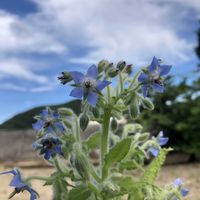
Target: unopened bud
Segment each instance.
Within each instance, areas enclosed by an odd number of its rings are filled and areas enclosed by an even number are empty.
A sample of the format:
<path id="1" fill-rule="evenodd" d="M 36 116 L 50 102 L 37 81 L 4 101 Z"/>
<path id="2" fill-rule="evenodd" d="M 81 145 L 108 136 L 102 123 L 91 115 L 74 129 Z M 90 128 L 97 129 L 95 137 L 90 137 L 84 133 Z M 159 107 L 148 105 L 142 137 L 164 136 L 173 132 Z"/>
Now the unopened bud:
<path id="1" fill-rule="evenodd" d="M 91 179 L 90 178 L 90 174 L 89 172 L 90 170 L 90 166 L 88 161 L 84 154 L 82 152 L 82 148 L 81 150 L 80 144 L 75 144 L 74 147 L 75 155 L 74 164 L 77 171 L 80 175 L 81 176 L 87 180 Z"/>
<path id="2" fill-rule="evenodd" d="M 112 67 L 113 69 L 113 63 L 109 63 L 109 64 L 105 66 L 105 72 L 108 72 Z"/>
<path id="3" fill-rule="evenodd" d="M 119 63 L 118 61 L 117 68 L 121 71 L 125 68 L 126 64 L 126 62 L 124 61 L 120 61 Z"/>
<path id="4" fill-rule="evenodd" d="M 154 109 L 154 105 L 151 100 L 147 98 L 143 98 L 142 103 L 143 107 L 149 110 L 153 110 Z"/>
<path id="5" fill-rule="evenodd" d="M 130 106 L 130 114 L 133 119 L 135 119 L 139 116 L 140 112 L 140 108 L 137 96 L 134 96 L 132 102 Z"/>
<path id="6" fill-rule="evenodd" d="M 127 74 L 131 74 L 132 70 L 132 65 L 130 64 L 125 67 L 125 71 Z"/>
<path id="7" fill-rule="evenodd" d="M 117 75 L 119 71 L 119 69 L 113 68 L 111 68 L 108 72 L 108 76 L 112 78 L 116 76 L 117 76 Z"/>
<path id="8" fill-rule="evenodd" d="M 58 77 L 58 80 L 62 83 L 60 84 L 64 84 L 63 85 L 71 81 L 72 79 L 71 74 L 68 72 L 61 72 L 62 75 Z"/>
<path id="9" fill-rule="evenodd" d="M 106 60 L 101 60 L 98 64 L 98 73 L 102 73 L 100 72 L 104 71 L 105 67 L 110 63 Z"/>
<path id="10" fill-rule="evenodd" d="M 58 108 L 58 113 L 61 115 L 68 116 L 72 116 L 74 114 L 72 110 L 68 108 Z"/>
<path id="11" fill-rule="evenodd" d="M 87 114 L 81 114 L 80 117 L 79 121 L 81 130 L 84 131 L 87 127 L 89 122 L 89 118 Z"/>

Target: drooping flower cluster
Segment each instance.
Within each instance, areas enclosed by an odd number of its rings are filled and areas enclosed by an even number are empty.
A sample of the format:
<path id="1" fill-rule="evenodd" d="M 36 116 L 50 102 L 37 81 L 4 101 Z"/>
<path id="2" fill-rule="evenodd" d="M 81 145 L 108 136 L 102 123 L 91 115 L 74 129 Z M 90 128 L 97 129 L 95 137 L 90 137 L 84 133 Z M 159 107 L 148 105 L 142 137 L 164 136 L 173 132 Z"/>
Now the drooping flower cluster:
<path id="1" fill-rule="evenodd" d="M 58 137 L 57 134 L 57 133 L 61 134 L 64 130 L 64 126 L 62 121 L 58 113 L 49 108 L 47 108 L 43 110 L 39 113 L 38 120 L 37 122 L 33 124 L 33 128 L 38 132 L 42 131 L 41 130 L 45 133 L 39 134 L 39 139 L 32 144 L 32 146 L 35 150 L 39 150 L 39 154 L 42 155 L 44 154 L 44 159 L 48 160 L 52 157 L 55 157 L 56 154 L 60 155 L 64 155 L 62 153 L 61 146 L 61 142 Z"/>
<path id="2" fill-rule="evenodd" d="M 49 161 L 50 157 L 54 157 L 56 154 L 61 155 L 63 155 L 61 148 L 61 143 L 58 138 L 51 134 L 46 134 L 46 135 L 35 142 L 32 145 L 35 150 L 39 150 L 39 154 L 42 155 L 44 154 L 44 158 Z"/>
<path id="3" fill-rule="evenodd" d="M 39 197 L 38 193 L 34 190 L 26 183 L 22 180 L 21 175 L 19 171 L 20 170 L 14 169 L 10 171 L 7 171 L 0 173 L 0 175 L 11 174 L 13 175 L 13 177 L 9 185 L 9 186 L 14 187 L 14 191 L 10 194 L 9 199 L 10 199 L 17 194 L 24 191 L 28 191 L 30 194 L 30 200 L 34 200 L 38 198 L 36 197 Z"/>

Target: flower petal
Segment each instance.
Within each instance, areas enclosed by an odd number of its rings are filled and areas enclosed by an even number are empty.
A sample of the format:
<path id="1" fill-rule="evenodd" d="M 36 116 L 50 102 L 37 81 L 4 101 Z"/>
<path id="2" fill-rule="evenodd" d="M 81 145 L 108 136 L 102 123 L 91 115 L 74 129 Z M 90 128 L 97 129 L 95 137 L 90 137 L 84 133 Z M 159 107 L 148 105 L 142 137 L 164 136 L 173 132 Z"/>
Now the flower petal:
<path id="1" fill-rule="evenodd" d="M 90 66 L 87 72 L 87 76 L 92 78 L 95 79 L 97 78 L 98 72 L 96 65 L 92 65 L 91 68 Z"/>
<path id="2" fill-rule="evenodd" d="M 147 67 L 147 68 L 149 72 L 153 72 L 156 68 L 160 66 L 160 65 L 157 58 L 154 56 L 152 61 L 150 65 L 150 66 Z"/>
<path id="3" fill-rule="evenodd" d="M 181 188 L 181 191 L 180 192 L 182 197 L 186 196 L 189 192 L 190 191 L 186 188 Z"/>
<path id="4" fill-rule="evenodd" d="M 164 87 L 163 86 L 156 83 L 152 83 L 154 84 L 152 86 L 154 91 L 156 92 L 163 93 L 164 89 Z"/>
<path id="5" fill-rule="evenodd" d="M 44 157 L 46 160 L 49 160 L 51 156 L 51 152 L 50 151 L 46 151 Z"/>
<path id="6" fill-rule="evenodd" d="M 51 115 L 52 118 L 55 119 L 59 118 L 59 114 L 55 112 L 52 112 Z"/>
<path id="7" fill-rule="evenodd" d="M 36 123 L 32 124 L 33 129 L 36 129 L 34 130 L 39 131 L 44 125 L 44 121 L 40 120 L 39 119 Z"/>
<path id="8" fill-rule="evenodd" d="M 50 126 L 46 128 L 45 131 L 46 134 L 52 133 L 54 131 L 52 127 Z"/>
<path id="9" fill-rule="evenodd" d="M 74 71 L 72 72 L 70 72 L 70 76 L 71 74 L 73 81 L 74 79 L 75 84 L 81 84 L 84 78 L 84 74 L 80 72 Z"/>
<path id="10" fill-rule="evenodd" d="M 169 138 L 165 137 L 160 137 L 158 140 L 158 142 L 160 145 L 161 146 L 165 145 L 165 143 L 166 145 L 169 140 Z"/>
<path id="11" fill-rule="evenodd" d="M 102 81 L 98 80 L 96 85 L 96 89 L 100 91 L 104 89 L 104 88 L 110 84 L 112 83 L 109 81 Z"/>
<path id="12" fill-rule="evenodd" d="M 18 174 L 18 171 L 14 169 L 14 170 L 7 171 L 3 172 L 0 173 L 0 175 L 3 175 L 11 173 L 11 174 L 16 175 Z"/>
<path id="13" fill-rule="evenodd" d="M 20 174 L 18 174 L 14 176 L 9 185 L 10 186 L 17 187 L 21 188 L 19 187 L 24 187 L 26 184 L 22 182 Z"/>
<path id="14" fill-rule="evenodd" d="M 81 99 L 83 96 L 83 88 L 79 87 L 77 88 L 75 88 L 71 91 L 70 96 Z"/>
<path id="15" fill-rule="evenodd" d="M 60 147 L 60 145 L 56 145 L 54 148 L 55 153 L 62 155 L 61 145 Z"/>
<path id="16" fill-rule="evenodd" d="M 141 88 L 144 98 L 145 97 L 147 96 L 148 89 L 148 85 L 146 84 L 144 85 L 142 85 Z"/>
<path id="17" fill-rule="evenodd" d="M 183 183 L 181 179 L 179 178 L 178 178 L 174 180 L 173 185 L 176 186 L 181 186 Z"/>
<path id="18" fill-rule="evenodd" d="M 96 93 L 90 91 L 88 94 L 87 99 L 89 104 L 93 106 L 95 106 L 97 102 L 97 98 L 98 98 Z"/>
<path id="19" fill-rule="evenodd" d="M 155 157 L 157 157 L 159 152 L 158 148 L 154 147 L 152 148 L 149 149 L 149 150 L 151 154 Z"/>
<path id="20" fill-rule="evenodd" d="M 25 189 L 30 193 L 30 200 L 33 200 L 37 199 L 37 196 L 33 189 L 31 189 L 28 185 Z"/>
<path id="21" fill-rule="evenodd" d="M 43 109 L 40 113 L 39 115 L 44 119 L 48 117 L 48 109 L 46 108 L 47 109 Z"/>
<path id="22" fill-rule="evenodd" d="M 139 83 L 140 82 L 143 82 L 147 80 L 148 79 L 148 75 L 144 73 L 141 73 L 138 78 Z"/>
<path id="23" fill-rule="evenodd" d="M 63 132 L 64 128 L 63 129 L 63 124 L 60 122 L 54 122 L 53 125 L 60 133 Z"/>
<path id="24" fill-rule="evenodd" d="M 158 72 L 159 76 L 163 76 L 168 74 L 171 69 L 172 66 L 168 65 L 162 65 L 158 68 Z"/>

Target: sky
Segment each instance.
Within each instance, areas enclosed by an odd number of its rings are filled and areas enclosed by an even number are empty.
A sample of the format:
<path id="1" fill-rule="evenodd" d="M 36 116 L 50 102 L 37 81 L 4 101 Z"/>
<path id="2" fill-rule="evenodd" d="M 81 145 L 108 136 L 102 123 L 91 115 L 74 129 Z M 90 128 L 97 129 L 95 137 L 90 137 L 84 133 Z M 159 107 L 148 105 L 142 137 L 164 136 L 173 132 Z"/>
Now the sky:
<path id="1" fill-rule="evenodd" d="M 199 0 L 44 0 L 1 0 L 0 5 L 0 112 L 0 123 L 16 114 L 36 106 L 42 105 L 63 103 L 72 99 L 69 96 L 70 87 L 58 84 L 57 77 L 62 71 L 79 70 L 84 72 L 91 64 L 95 64 L 102 59 L 107 59 L 112 62 L 123 60 L 133 64 L 136 70 L 139 66 L 150 63 L 153 56 L 160 58 L 167 64 L 173 65 L 172 74 L 178 77 L 188 75 L 197 65 L 198 61 L 194 52 L 194 48 L 197 42 L 196 33 L 200 16 L 200 4 Z"/>

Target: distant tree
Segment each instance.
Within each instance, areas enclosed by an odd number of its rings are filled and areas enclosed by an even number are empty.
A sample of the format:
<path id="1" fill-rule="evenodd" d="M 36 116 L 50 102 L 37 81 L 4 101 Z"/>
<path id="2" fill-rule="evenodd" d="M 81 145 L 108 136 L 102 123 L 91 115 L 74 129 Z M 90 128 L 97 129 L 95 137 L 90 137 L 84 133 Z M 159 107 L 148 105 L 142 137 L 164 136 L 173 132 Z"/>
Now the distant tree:
<path id="1" fill-rule="evenodd" d="M 200 88 L 200 79 L 199 77 L 191 83 L 191 81 L 188 81 L 189 77 L 182 80 L 179 84 L 174 84 L 173 77 L 168 77 L 166 85 L 166 91 L 162 94 L 157 94 L 153 99 L 155 106 L 154 112 L 144 111 L 139 121 L 143 121 L 144 126 L 145 124 L 145 129 L 151 131 L 151 133 L 156 134 L 162 129 L 168 136 L 170 138 L 169 143 L 175 150 L 190 153 L 193 161 L 197 155 L 199 157 L 200 145 Z M 195 51 L 200 60 L 200 28 L 197 33 L 198 33 L 198 44 Z M 197 71 L 200 72 L 200 64 L 199 66 Z"/>

